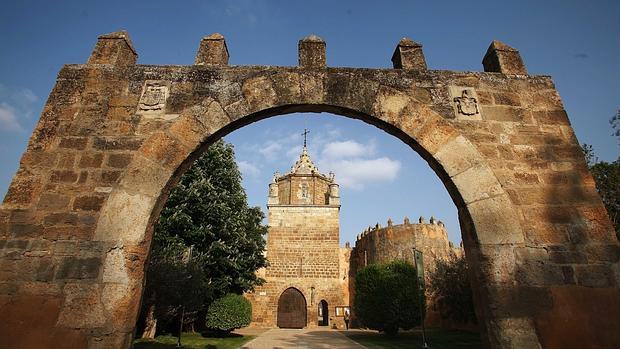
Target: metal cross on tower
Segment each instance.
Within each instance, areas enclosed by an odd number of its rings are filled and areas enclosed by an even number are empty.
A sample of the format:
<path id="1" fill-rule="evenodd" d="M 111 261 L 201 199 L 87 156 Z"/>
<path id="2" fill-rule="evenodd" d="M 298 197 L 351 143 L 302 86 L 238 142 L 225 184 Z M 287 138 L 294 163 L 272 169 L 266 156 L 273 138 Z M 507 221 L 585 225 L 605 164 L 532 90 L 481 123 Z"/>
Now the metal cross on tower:
<path id="1" fill-rule="evenodd" d="M 310 131 L 306 129 L 303 130 L 305 131 L 301 134 L 304 136 L 304 148 L 306 148 L 307 142 L 307 135 Z"/>

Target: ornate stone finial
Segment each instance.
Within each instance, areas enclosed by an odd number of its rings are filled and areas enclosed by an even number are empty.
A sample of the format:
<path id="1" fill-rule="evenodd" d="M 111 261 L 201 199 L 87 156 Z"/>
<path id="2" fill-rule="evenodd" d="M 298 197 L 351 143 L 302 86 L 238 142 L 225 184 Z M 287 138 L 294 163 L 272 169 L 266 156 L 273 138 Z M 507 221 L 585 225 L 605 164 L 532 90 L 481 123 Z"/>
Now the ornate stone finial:
<path id="1" fill-rule="evenodd" d="M 430 220 L 430 224 L 436 224 L 436 220 L 434 216 L 431 216 L 429 222 Z"/>
<path id="2" fill-rule="evenodd" d="M 442 227 L 445 227 L 444 223 L 440 220 L 438 220 L 437 224 Z"/>
<path id="3" fill-rule="evenodd" d="M 215 33 L 202 38 L 199 47 L 195 60 L 195 65 L 220 66 L 224 66 L 228 65 L 229 55 L 226 43 L 224 38 L 220 33 Z"/>
<path id="4" fill-rule="evenodd" d="M 376 223 L 375 228 L 376 230 L 381 229 L 381 225 L 378 223 Z"/>
<path id="5" fill-rule="evenodd" d="M 301 67 L 308 68 L 326 68 L 326 45 L 325 41 L 316 35 L 312 34 L 300 40 L 298 44 L 299 64 Z"/>
<path id="6" fill-rule="evenodd" d="M 484 57 L 482 62 L 485 72 L 496 72 L 506 74 L 510 74 L 527 75 L 527 71 L 523 61 L 519 53 L 519 51 L 499 41 L 494 40 L 489 47 Z"/>
<path id="7" fill-rule="evenodd" d="M 393 222 L 391 218 L 388 218 L 387 222 L 387 226 L 390 227 L 394 226 L 393 225 Z"/>
<path id="8" fill-rule="evenodd" d="M 360 240 L 360 234 L 358 234 L 356 238 L 356 240 Z"/>
<path id="9" fill-rule="evenodd" d="M 307 151 L 306 147 L 304 147 L 298 161 L 293 165 L 291 172 L 297 174 L 310 174 L 318 172 L 318 168 L 314 165 Z"/>
<path id="10" fill-rule="evenodd" d="M 427 68 L 422 48 L 422 45 L 408 38 L 403 38 L 399 41 L 391 60 L 395 69 L 403 69 L 426 70 Z"/>
<path id="11" fill-rule="evenodd" d="M 88 60 L 87 64 L 106 64 L 120 66 L 134 65 L 137 59 L 137 55 L 127 31 L 122 30 L 116 32 L 100 35 L 96 45 Z"/>
<path id="12" fill-rule="evenodd" d="M 328 179 L 329 177 L 329 180 L 333 182 L 335 179 L 335 175 L 334 173 L 330 171 L 329 174 Z"/>
<path id="13" fill-rule="evenodd" d="M 425 224 L 425 218 L 422 216 L 420 216 L 419 219 L 419 223 L 421 224 Z"/>
<path id="14" fill-rule="evenodd" d="M 274 174 L 273 179 L 272 177 L 272 182 L 277 182 L 277 181 L 280 177 L 281 176 L 279 171 L 276 171 Z"/>
<path id="15" fill-rule="evenodd" d="M 347 241 L 345 243 L 345 248 L 350 248 L 350 243 L 351 242 Z"/>
<path id="16" fill-rule="evenodd" d="M 404 218 L 404 223 L 405 225 L 409 225 L 410 224 L 410 220 L 406 215 Z"/>

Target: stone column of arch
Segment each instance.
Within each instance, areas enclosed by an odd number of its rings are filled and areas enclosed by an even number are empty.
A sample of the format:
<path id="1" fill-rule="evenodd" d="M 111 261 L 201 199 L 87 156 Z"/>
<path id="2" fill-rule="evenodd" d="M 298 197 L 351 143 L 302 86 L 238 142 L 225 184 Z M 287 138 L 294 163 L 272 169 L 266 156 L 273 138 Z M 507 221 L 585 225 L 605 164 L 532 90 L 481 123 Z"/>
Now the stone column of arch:
<path id="1" fill-rule="evenodd" d="M 528 75 L 518 51 L 500 42 L 493 42 L 484 58 L 485 73 L 427 70 L 420 43 L 402 39 L 393 55 L 394 69 L 331 68 L 326 65 L 325 43 L 314 35 L 299 42 L 300 67 L 228 66 L 228 51 L 223 37 L 217 33 L 202 40 L 194 66 L 136 65 L 137 54 L 126 32 L 101 35 L 87 64 L 63 66 L 0 209 L 0 347 L 51 348 L 129 348 L 135 328 L 154 223 L 170 189 L 193 160 L 213 142 L 232 131 L 263 118 L 294 112 L 328 112 L 361 120 L 394 135 L 422 156 L 444 183 L 458 209 L 467 259 L 471 266 L 477 311 L 485 346 L 495 348 L 620 347 L 615 318 L 620 312 L 620 248 L 551 77 Z"/>

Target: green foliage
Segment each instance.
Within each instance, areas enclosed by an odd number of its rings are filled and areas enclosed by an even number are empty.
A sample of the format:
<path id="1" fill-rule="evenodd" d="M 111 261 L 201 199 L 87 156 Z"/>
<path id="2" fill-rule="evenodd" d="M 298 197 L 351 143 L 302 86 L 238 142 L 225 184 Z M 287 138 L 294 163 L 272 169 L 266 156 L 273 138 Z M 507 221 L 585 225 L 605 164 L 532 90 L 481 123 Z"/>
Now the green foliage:
<path id="1" fill-rule="evenodd" d="M 434 298 L 440 313 L 443 318 L 447 318 L 464 323 L 477 323 L 474 307 L 472 291 L 469 277 L 468 266 L 464 256 L 460 256 L 446 261 L 438 259 L 435 270 L 430 274 L 430 281 L 429 289 Z"/>
<path id="2" fill-rule="evenodd" d="M 355 286 L 354 313 L 358 320 L 367 328 L 378 330 L 390 335 L 396 335 L 399 329 L 408 330 L 421 323 L 422 311 L 421 313 L 417 281 L 416 270 L 413 265 L 403 261 L 397 261 L 385 264 L 372 264 L 359 270 L 356 275 Z"/>
<path id="3" fill-rule="evenodd" d="M 143 311 L 151 304 L 155 304 L 158 325 L 180 313 L 181 306 L 185 306 L 185 317 L 188 322 L 195 320 L 198 312 L 205 311 L 212 301 L 230 292 L 239 293 L 251 290 L 254 286 L 263 282 L 254 272 L 267 264 L 263 252 L 266 244 L 263 237 L 268 231 L 261 223 L 264 216 L 259 207 L 248 207 L 246 193 L 241 185 L 241 175 L 235 162 L 233 146 L 219 141 L 211 145 L 207 150 L 180 179 L 177 185 L 172 189 L 155 228 L 152 251 L 148 266 Z M 192 246 L 191 259 L 187 254 Z"/>
<path id="4" fill-rule="evenodd" d="M 608 214 L 615 228 L 617 238 L 620 240 L 620 158 L 615 161 L 610 163 L 603 161 L 599 161 L 595 156 L 591 145 L 583 144 L 582 146 L 587 163 L 591 173 L 595 181 L 596 188 L 606 208 Z"/>
<path id="5" fill-rule="evenodd" d="M 228 332 L 238 328 L 245 327 L 250 324 L 252 312 L 251 302 L 241 295 L 231 293 L 214 301 L 208 308 L 207 319 L 206 324 L 208 328 Z"/>

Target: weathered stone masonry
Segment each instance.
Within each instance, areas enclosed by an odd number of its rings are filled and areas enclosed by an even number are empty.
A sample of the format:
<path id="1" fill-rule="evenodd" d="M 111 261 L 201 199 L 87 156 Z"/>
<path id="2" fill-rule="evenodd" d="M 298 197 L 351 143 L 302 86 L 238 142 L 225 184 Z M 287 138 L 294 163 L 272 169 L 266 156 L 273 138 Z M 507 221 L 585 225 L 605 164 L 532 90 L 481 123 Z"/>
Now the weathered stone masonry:
<path id="1" fill-rule="evenodd" d="M 268 223 L 269 229 L 266 251 L 269 266 L 258 273 L 266 280 L 265 284 L 246 294 L 253 307 L 253 326 L 272 327 L 279 325 L 278 320 L 279 298 L 284 290 L 292 286 L 300 291 L 306 300 L 307 319 L 303 319 L 306 327 L 318 327 L 318 306 L 321 301 L 327 301 L 329 312 L 328 326 L 345 328 L 343 319 L 335 316 L 335 306 L 349 306 L 348 291 L 348 263 L 341 267 L 339 240 L 339 218 L 340 206 L 339 185 L 335 182 L 333 174 L 327 175 L 321 174 L 312 161 L 304 144 L 301 155 L 289 173 L 282 175 L 277 174 L 269 185 L 268 210 Z"/>
<path id="2" fill-rule="evenodd" d="M 188 165 L 210 144 L 229 132 L 262 118 L 299 111 L 329 112 L 366 121 L 398 137 L 426 160 L 446 186 L 459 210 L 466 256 L 472 268 L 475 299 L 485 345 L 495 348 L 523 348 L 620 347 L 620 336 L 615 321 L 620 311 L 620 248 L 555 87 L 550 77 L 528 75 L 517 50 L 494 41 L 483 60 L 484 72 L 427 71 L 421 45 L 403 39 L 395 51 L 394 69 L 327 68 L 324 42 L 316 37 L 300 41 L 300 67 L 228 66 L 228 53 L 223 37 L 216 35 L 203 39 L 194 66 L 163 66 L 135 65 L 137 55 L 124 31 L 101 37 L 86 65 L 63 66 L 0 209 L 0 347 L 39 348 L 102 348 L 129 347 L 137 316 L 153 226 L 170 189 Z"/>

